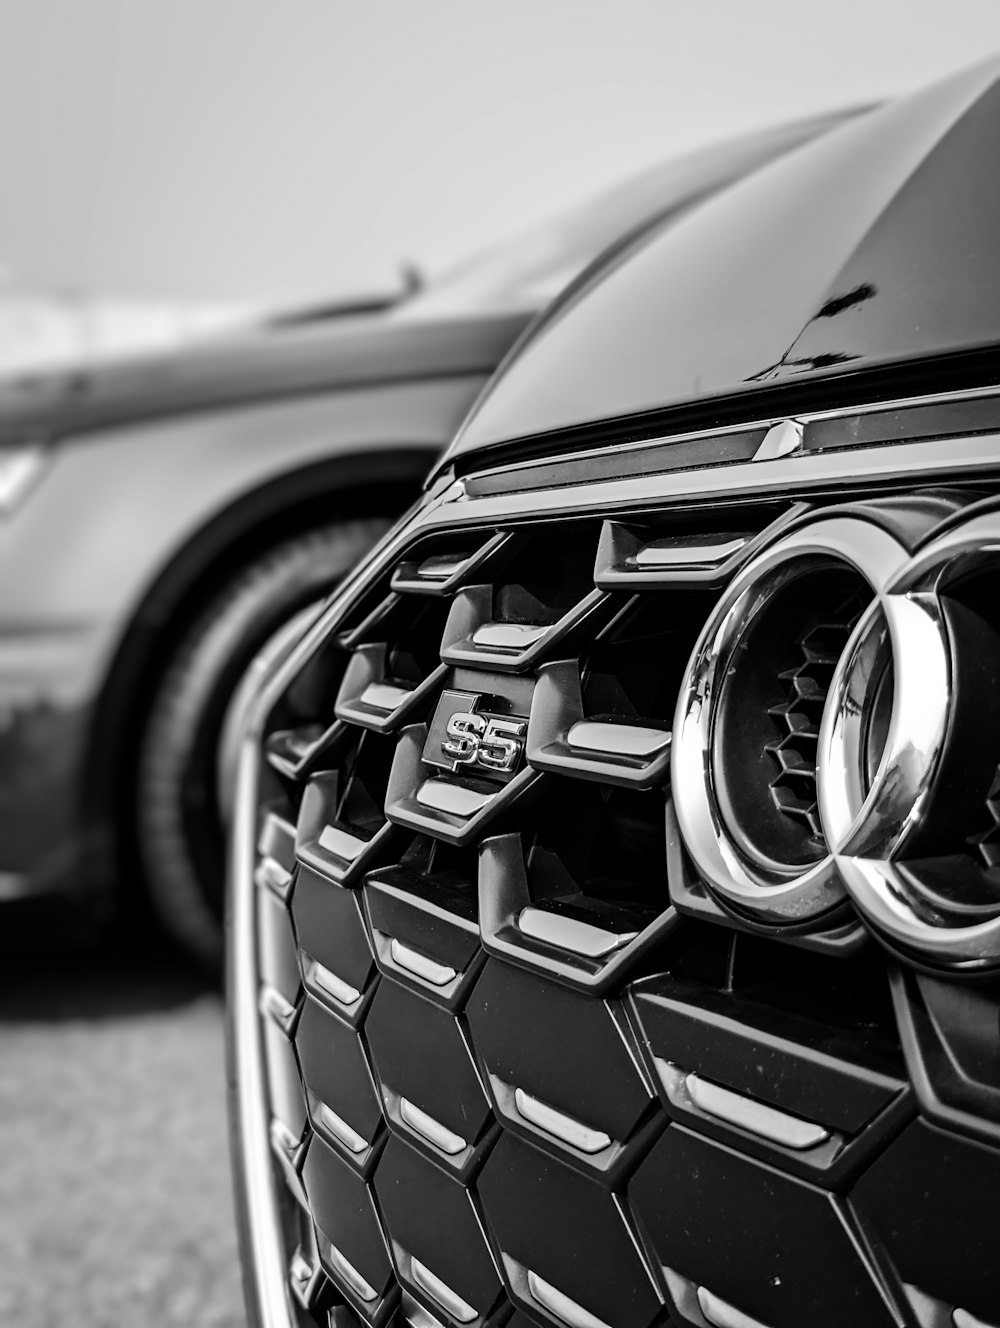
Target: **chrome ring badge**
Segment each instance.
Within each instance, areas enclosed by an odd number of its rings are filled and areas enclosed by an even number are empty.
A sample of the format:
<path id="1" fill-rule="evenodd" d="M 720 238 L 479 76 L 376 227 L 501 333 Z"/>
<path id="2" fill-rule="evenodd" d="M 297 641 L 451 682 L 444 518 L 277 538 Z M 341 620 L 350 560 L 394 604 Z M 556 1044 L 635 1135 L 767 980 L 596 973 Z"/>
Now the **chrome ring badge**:
<path id="1" fill-rule="evenodd" d="M 885 608 L 887 590 L 910 560 L 906 548 L 883 527 L 855 515 L 830 515 L 807 520 L 766 549 L 733 580 L 695 645 L 674 721 L 672 788 L 680 830 L 695 865 L 721 905 L 749 921 L 770 926 L 813 927 L 847 897 L 838 862 L 842 846 L 871 840 L 877 819 L 879 843 L 896 845 L 914 817 L 914 800 L 927 780 L 926 754 L 934 745 L 922 714 L 919 751 L 895 752 L 912 712 L 912 686 L 894 686 L 884 639 L 895 632 L 915 636 L 924 624 Z M 833 724 L 833 709 L 857 706 L 856 690 L 879 670 L 881 712 L 890 698 L 896 717 L 861 798 L 861 775 L 851 765 L 850 798 L 836 795 L 824 768 L 831 759 L 831 733 L 870 752 L 882 731 L 866 691 L 856 726 Z M 841 810 L 835 822 L 826 820 L 817 790 L 825 785 L 827 802 Z M 845 691 L 841 665 L 846 657 L 860 660 Z M 775 704 L 783 688 L 788 699 Z"/>
<path id="2" fill-rule="evenodd" d="M 993 674 L 1000 636 L 994 603 L 1000 536 L 1000 516 L 991 513 L 970 520 L 941 536 L 911 560 L 881 599 L 882 628 L 873 617 L 860 626 L 837 668 L 820 741 L 819 807 L 838 870 L 860 913 L 893 947 L 932 966 L 957 972 L 996 967 L 1000 960 L 1000 880 L 988 844 L 997 825 L 989 800 L 1000 758 L 1000 708 Z M 865 736 L 859 719 L 871 694 L 878 657 L 888 645 L 894 677 L 892 703 L 884 749 L 874 779 L 865 778 Z"/>

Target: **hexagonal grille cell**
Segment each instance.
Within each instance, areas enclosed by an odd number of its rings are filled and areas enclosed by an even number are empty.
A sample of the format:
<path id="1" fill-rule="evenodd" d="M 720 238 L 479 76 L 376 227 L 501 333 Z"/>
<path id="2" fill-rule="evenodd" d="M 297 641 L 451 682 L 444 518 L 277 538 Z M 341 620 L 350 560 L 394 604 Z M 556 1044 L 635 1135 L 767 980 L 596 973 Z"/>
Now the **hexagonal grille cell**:
<path id="1" fill-rule="evenodd" d="M 675 1298 L 678 1285 L 703 1288 L 747 1317 L 730 1322 L 761 1323 L 770 1328 L 888 1328 L 899 1321 L 886 1303 L 834 1199 L 823 1191 L 739 1155 L 672 1125 L 639 1168 L 629 1187 L 630 1200 Z"/>
<path id="2" fill-rule="evenodd" d="M 780 812 L 800 824 L 818 847 L 822 844 L 822 831 L 818 817 L 816 782 L 817 743 L 823 710 L 835 666 L 863 610 L 867 597 L 857 589 L 841 596 L 826 610 L 815 616 L 795 639 L 801 661 L 779 673 L 777 678 L 788 686 L 786 699 L 768 708 L 768 713 L 775 721 L 777 736 L 763 747 L 775 772 L 769 783 L 772 801 Z"/>
<path id="3" fill-rule="evenodd" d="M 303 1170 L 306 1192 L 317 1232 L 319 1255 L 326 1271 L 351 1303 L 368 1319 L 381 1319 L 382 1307 L 396 1289 L 386 1244 L 370 1189 L 337 1155 L 322 1139 L 312 1137 Z"/>
<path id="4" fill-rule="evenodd" d="M 995 1234 L 1000 1223 L 1000 1159 L 994 1151 L 916 1121 L 893 1143 L 858 1182 L 851 1198 L 865 1224 L 885 1246 L 903 1282 L 987 1322 L 1000 1324 L 1000 1265 L 995 1254 Z"/>
<path id="5" fill-rule="evenodd" d="M 399 1279 L 444 1323 L 501 1323 L 509 1311 L 496 1265 L 468 1190 L 415 1152 L 406 1142 L 391 1139 L 376 1170 L 375 1188 L 391 1243 Z"/>
<path id="6" fill-rule="evenodd" d="M 551 1321 L 552 1314 L 543 1314 L 537 1291 L 546 1296 L 550 1305 L 568 1302 L 588 1316 L 575 1322 L 604 1324 L 611 1328 L 644 1328 L 660 1320 L 662 1306 L 616 1197 L 582 1175 L 505 1133 L 485 1164 L 477 1186 L 487 1223 L 503 1258 L 506 1275 L 516 1298 L 541 1321 Z"/>
<path id="7" fill-rule="evenodd" d="M 354 1166 L 365 1167 L 370 1160 L 371 1150 L 378 1146 L 383 1132 L 383 1122 L 378 1095 L 359 1036 L 349 1025 L 330 1013 L 310 996 L 306 1001 L 295 1034 L 295 1043 L 314 1128 Z"/>
<path id="8" fill-rule="evenodd" d="M 365 1030 L 386 1113 L 394 1129 L 427 1151 L 438 1164 L 464 1172 L 473 1160 L 473 1152 L 492 1122 L 488 1100 L 457 1017 L 393 981 L 383 979 L 367 1017 Z"/>
<path id="9" fill-rule="evenodd" d="M 467 1016 L 477 1051 L 487 1071 L 491 1091 L 509 1129 L 532 1136 L 536 1143 L 589 1168 L 606 1166 L 605 1155 L 613 1147 L 619 1152 L 652 1113 L 654 1095 L 641 1070 L 620 1020 L 607 1002 L 571 990 L 498 960 L 489 959 L 467 1006 Z"/>

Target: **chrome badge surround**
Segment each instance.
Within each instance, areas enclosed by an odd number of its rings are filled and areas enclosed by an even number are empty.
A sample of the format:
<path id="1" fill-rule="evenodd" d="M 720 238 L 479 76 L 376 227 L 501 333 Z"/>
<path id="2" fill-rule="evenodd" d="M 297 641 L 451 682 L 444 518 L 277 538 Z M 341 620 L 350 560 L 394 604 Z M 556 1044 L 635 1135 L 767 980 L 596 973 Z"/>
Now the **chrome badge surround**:
<path id="1" fill-rule="evenodd" d="M 676 813 L 684 843 L 699 873 L 721 905 L 753 924 L 822 927 L 831 909 L 848 898 L 877 935 L 912 959 L 950 971 L 995 968 L 1000 959 L 1000 908 L 971 922 L 961 899 L 977 898 L 977 880 L 985 869 L 958 855 L 946 860 L 955 902 L 933 882 L 941 879 L 941 859 L 922 859 L 914 842 L 925 827 L 959 700 L 956 685 L 958 662 L 942 601 L 949 587 L 1000 554 L 1000 512 L 958 517 L 951 527 L 913 555 L 889 532 L 858 517 L 807 517 L 754 560 L 729 585 L 694 649 L 675 715 L 671 778 Z M 729 835 L 713 785 L 713 732 L 722 681 L 755 615 L 785 583 L 830 559 L 854 568 L 866 578 L 873 595 L 836 664 L 824 708 L 817 747 L 818 812 L 827 851 L 821 860 L 798 870 L 756 856 Z M 870 702 L 883 671 L 891 664 L 893 684 L 886 738 L 875 769 L 865 772 L 865 746 Z"/>
<path id="2" fill-rule="evenodd" d="M 941 967 L 956 970 L 995 967 L 1000 957 L 1000 905 L 992 916 L 971 924 L 957 900 L 976 892 L 976 879 L 983 870 L 971 862 L 952 860 L 947 868 L 955 888 L 956 907 L 930 886 L 930 861 L 907 857 L 907 845 L 929 799 L 957 702 L 955 649 L 943 617 L 939 596 L 966 572 L 977 570 L 1000 553 L 1000 512 L 971 516 L 927 545 L 904 568 L 883 599 L 895 671 L 894 697 L 885 752 L 870 793 L 863 799 L 853 772 L 857 767 L 856 701 L 870 681 L 874 616 L 862 621 L 837 666 L 819 742 L 823 774 L 818 784 L 822 823 L 834 844 L 837 870 L 860 912 L 892 945 Z M 899 835 L 887 833 L 886 803 L 891 799 L 898 815 L 909 807 Z"/>
<path id="3" fill-rule="evenodd" d="M 722 903 L 767 925 L 810 923 L 845 899 L 844 885 L 836 869 L 835 850 L 862 831 L 860 815 L 843 826 L 841 837 L 826 842 L 836 847 L 817 862 L 799 870 L 748 855 L 731 837 L 720 811 L 713 780 L 713 739 L 718 700 L 726 673 L 754 618 L 780 589 L 808 571 L 839 563 L 856 571 L 869 583 L 876 606 L 909 557 L 906 548 L 892 535 L 872 522 L 849 516 L 811 517 L 766 549 L 733 579 L 695 644 L 674 717 L 671 780 L 676 813 L 684 842 L 699 872 Z M 879 772 L 873 794 L 892 784 L 888 762 Z M 893 812 L 899 817 L 898 798 L 893 798 Z"/>

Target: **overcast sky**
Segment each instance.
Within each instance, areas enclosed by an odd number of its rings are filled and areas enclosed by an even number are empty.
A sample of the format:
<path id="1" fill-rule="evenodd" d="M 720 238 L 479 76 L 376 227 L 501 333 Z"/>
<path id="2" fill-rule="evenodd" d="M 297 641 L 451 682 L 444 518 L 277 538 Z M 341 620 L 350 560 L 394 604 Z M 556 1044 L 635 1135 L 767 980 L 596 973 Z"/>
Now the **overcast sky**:
<path id="1" fill-rule="evenodd" d="M 739 130 L 903 91 L 1000 50 L 999 0 L 840 0 L 829 6 L 810 0 L 320 0 L 0 0 L 0 259 L 28 281 L 131 295 L 282 301 L 391 284 L 401 261 L 412 260 L 431 273 L 655 160 Z"/>

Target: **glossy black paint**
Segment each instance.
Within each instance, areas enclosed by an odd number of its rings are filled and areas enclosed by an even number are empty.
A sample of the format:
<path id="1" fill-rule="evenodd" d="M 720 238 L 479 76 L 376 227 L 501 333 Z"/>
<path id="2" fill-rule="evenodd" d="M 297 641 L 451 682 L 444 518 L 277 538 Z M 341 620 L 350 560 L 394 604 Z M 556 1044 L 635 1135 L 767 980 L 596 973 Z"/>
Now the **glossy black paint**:
<path id="1" fill-rule="evenodd" d="M 754 399 L 776 385 L 832 384 L 901 365 L 911 372 L 911 391 L 919 391 L 920 361 L 969 353 L 993 345 L 1000 336 L 1000 298 L 996 281 L 996 238 L 1000 224 L 1000 189 L 993 166 L 1000 111 L 998 64 L 993 60 L 842 126 L 741 181 L 671 225 L 647 236 L 568 291 L 525 342 L 479 403 L 447 456 L 454 460 L 517 440 L 553 434 L 538 446 L 556 447 L 562 437 L 597 436 L 628 417 L 634 430 L 659 428 L 687 407 L 739 396 L 744 419 L 753 417 Z"/>

